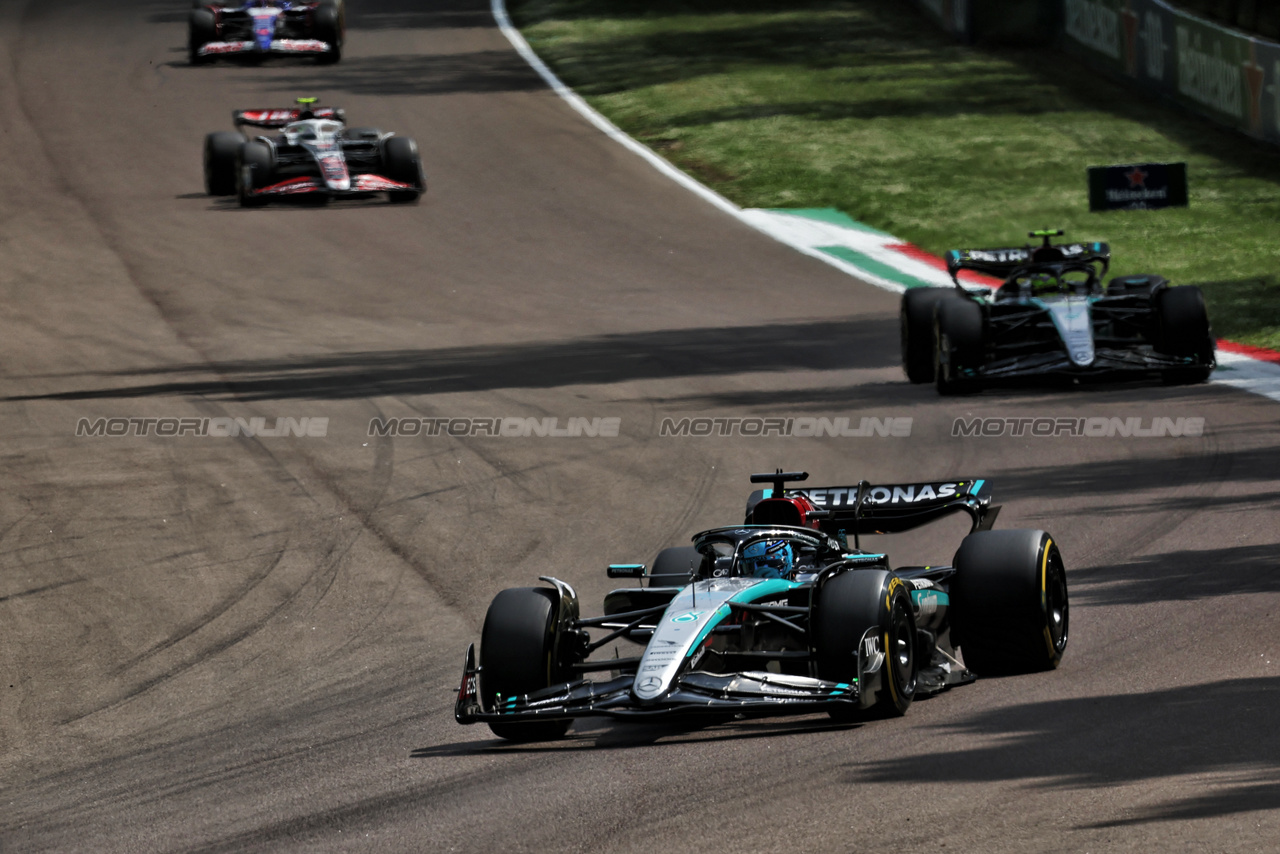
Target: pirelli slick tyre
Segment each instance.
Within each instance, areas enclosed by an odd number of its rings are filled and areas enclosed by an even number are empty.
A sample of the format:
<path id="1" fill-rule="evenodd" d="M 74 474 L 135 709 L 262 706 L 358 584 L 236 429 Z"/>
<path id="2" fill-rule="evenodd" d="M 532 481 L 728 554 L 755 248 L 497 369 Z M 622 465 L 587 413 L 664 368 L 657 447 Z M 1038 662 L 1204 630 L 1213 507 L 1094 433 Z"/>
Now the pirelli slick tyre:
<path id="1" fill-rule="evenodd" d="M 253 195 L 253 190 L 268 186 L 271 180 L 274 165 L 270 148 L 262 142 L 250 141 L 240 145 L 237 157 L 237 183 L 236 187 L 239 203 L 242 207 L 254 207 L 266 204 L 267 197 Z"/>
<path id="2" fill-rule="evenodd" d="M 242 134 L 234 132 L 215 132 L 207 135 L 205 140 L 203 162 L 206 193 L 212 196 L 230 196 L 236 193 L 238 155 L 241 146 L 245 141 Z"/>
<path id="3" fill-rule="evenodd" d="M 1185 368 L 1167 369 L 1162 374 L 1164 381 L 1171 384 L 1186 384 L 1207 382 L 1212 370 L 1215 348 L 1202 292 L 1197 286 L 1181 286 L 1159 290 L 1154 297 L 1154 307 L 1157 320 L 1158 337 L 1156 349 L 1163 353 L 1176 356 L 1195 357 L 1199 364 Z"/>
<path id="4" fill-rule="evenodd" d="M 344 8 L 339 4 L 323 3 L 313 11 L 312 28 L 313 38 L 324 42 L 329 45 L 330 51 L 319 54 L 317 58 L 320 63 L 331 64 L 339 62 L 342 56 L 345 36 L 345 17 Z"/>
<path id="5" fill-rule="evenodd" d="M 507 697 L 525 695 L 566 680 L 555 660 L 556 637 L 557 592 L 544 588 L 512 588 L 501 591 L 490 605 L 483 625 L 480 650 L 479 692 L 486 707 Z M 493 723 L 488 724 L 495 735 L 513 741 L 550 740 L 563 737 L 569 728 L 570 720 Z"/>
<path id="6" fill-rule="evenodd" d="M 938 287 L 918 287 L 907 289 L 903 295 L 900 310 L 900 333 L 903 368 L 910 382 L 919 384 L 934 382 L 934 319 L 935 307 L 941 300 L 960 298 L 954 288 Z"/>
<path id="7" fill-rule="evenodd" d="M 420 189 L 408 191 L 393 191 L 388 194 L 391 203 L 412 203 L 417 201 L 421 193 L 426 187 L 417 144 L 412 138 L 393 136 L 383 142 L 382 158 L 385 177 Z"/>
<path id="8" fill-rule="evenodd" d="M 974 532 L 964 539 L 954 559 L 955 573 L 950 583 L 952 631 L 968 668 L 981 676 L 1036 672 L 1055 668 L 1060 664 L 1069 638 L 1069 604 L 1064 563 L 1056 545 L 1048 533 L 1038 530 L 1001 530 Z"/>
<path id="9" fill-rule="evenodd" d="M 914 697 L 916 685 L 916 630 L 909 590 L 895 573 L 881 569 L 850 570 L 828 579 L 817 592 L 812 619 L 812 638 L 819 679 L 849 683 L 858 677 L 858 657 L 866 651 L 858 648 L 867 629 L 875 629 L 880 651 L 884 654 L 875 698 L 863 697 L 863 704 L 873 716 L 893 717 L 905 714 Z M 858 711 L 841 709 L 830 713 L 835 720 L 851 720 L 861 715 Z M 861 689 L 867 691 L 876 680 L 869 680 Z"/>
<path id="10" fill-rule="evenodd" d="M 691 573 L 695 576 L 699 574 L 704 558 L 693 546 L 664 549 L 658 554 L 649 570 L 649 587 L 683 587 L 691 583 Z"/>
<path id="11" fill-rule="evenodd" d="M 193 65 L 207 64 L 211 58 L 199 56 L 198 50 L 204 45 L 217 39 L 217 27 L 214 13 L 210 9 L 194 8 L 189 15 L 189 29 L 188 48 L 189 62 Z"/>
<path id="12" fill-rule="evenodd" d="M 963 369 L 973 369 L 981 366 L 984 337 L 984 320 L 981 307 L 973 300 L 962 298 L 940 300 L 935 304 L 934 323 L 934 371 L 936 386 L 940 394 L 951 395 L 974 393 L 980 389 L 980 383 L 963 373 Z"/>

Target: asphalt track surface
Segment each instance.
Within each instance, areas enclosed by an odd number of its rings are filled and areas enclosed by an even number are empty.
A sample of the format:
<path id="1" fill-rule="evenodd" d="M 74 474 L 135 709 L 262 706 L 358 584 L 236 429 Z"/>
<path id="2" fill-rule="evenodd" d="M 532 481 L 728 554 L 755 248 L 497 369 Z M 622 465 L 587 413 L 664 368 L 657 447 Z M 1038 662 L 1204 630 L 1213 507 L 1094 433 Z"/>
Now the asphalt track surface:
<path id="1" fill-rule="evenodd" d="M 334 68 L 294 62 L 189 68 L 184 55 L 186 5 L 176 0 L 2 2 L 0 6 L 0 442 L 5 482 L 0 498 L 0 851 L 458 850 L 1271 851 L 1280 837 L 1279 432 L 1276 403 L 1221 387 L 1024 390 L 951 401 L 904 382 L 897 364 L 896 299 L 770 241 L 672 184 L 577 117 L 518 60 L 479 1 L 350 0 L 349 56 Z M 1070 571 L 1073 635 L 1061 670 L 981 682 L 914 704 L 906 718 L 840 727 L 814 716 L 695 729 L 586 723 L 558 743 L 510 746 L 450 716 L 463 654 L 495 592 L 552 573 L 578 586 L 586 613 L 598 613 L 607 561 L 646 560 L 696 530 L 738 520 L 750 472 L 781 467 L 810 469 L 823 484 L 986 476 L 1004 505 L 1000 527 L 1044 527 L 1058 539 Z M 418 138 L 432 189 L 416 208 L 374 202 L 245 210 L 202 194 L 199 141 L 239 107 L 284 105 L 304 93 L 347 107 L 351 118 Z M 1176 438 L 952 438 L 952 420 L 975 413 L 993 416 L 1204 417 L 1205 436 Z M 661 438 L 662 417 L 911 416 L 910 438 Z M 620 417 L 619 438 L 370 438 L 371 417 Z M 328 417 L 327 438 L 75 437 L 80 417 Z M 897 562 L 949 560 L 959 532 L 945 526 L 892 545 Z"/>

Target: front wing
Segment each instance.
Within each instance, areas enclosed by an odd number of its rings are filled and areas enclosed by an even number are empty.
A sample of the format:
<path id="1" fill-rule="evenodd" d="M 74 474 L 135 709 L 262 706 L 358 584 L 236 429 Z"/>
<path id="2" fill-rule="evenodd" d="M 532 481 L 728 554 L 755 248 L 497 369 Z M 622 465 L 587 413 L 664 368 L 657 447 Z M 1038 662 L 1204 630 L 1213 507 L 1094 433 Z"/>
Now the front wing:
<path id="1" fill-rule="evenodd" d="M 201 46 L 196 52 L 199 57 L 252 54 L 293 55 L 303 54 L 312 55 L 332 52 L 332 46 L 323 41 L 312 39 L 273 39 L 269 51 L 260 51 L 253 40 L 223 41 L 209 42 Z"/>
<path id="2" fill-rule="evenodd" d="M 377 192 L 400 191 L 419 191 L 419 187 L 373 174 L 352 175 L 350 189 L 345 191 L 331 190 L 320 178 L 304 176 L 285 180 L 262 188 L 252 190 L 250 195 L 258 197 L 283 196 L 314 194 L 324 194 L 336 196 L 365 194 Z"/>
<path id="3" fill-rule="evenodd" d="M 557 685 L 526 695 L 495 698 L 493 706 L 487 706 L 478 693 L 479 674 L 473 643 L 467 649 L 464 671 L 455 706 L 455 718 L 460 724 L 549 720 L 596 716 L 619 718 L 653 718 L 694 715 L 794 715 L 839 708 L 859 708 L 860 698 L 858 681 L 843 683 L 757 671 L 723 674 L 692 671 L 677 678 L 669 691 L 655 702 L 640 703 L 631 692 L 635 677 L 627 674 L 605 682 L 583 680 Z"/>
<path id="4" fill-rule="evenodd" d="M 1203 366 L 1203 361 L 1194 356 L 1184 357 L 1167 355 L 1156 352 L 1147 345 L 1128 348 L 1099 348 L 1095 350 L 1093 363 L 1085 367 L 1074 363 L 1065 352 L 1039 353 L 993 360 L 976 369 L 959 369 L 960 376 L 989 380 L 1032 376 L 1057 375 L 1077 377 L 1124 373 L 1142 373 L 1170 369 Z"/>

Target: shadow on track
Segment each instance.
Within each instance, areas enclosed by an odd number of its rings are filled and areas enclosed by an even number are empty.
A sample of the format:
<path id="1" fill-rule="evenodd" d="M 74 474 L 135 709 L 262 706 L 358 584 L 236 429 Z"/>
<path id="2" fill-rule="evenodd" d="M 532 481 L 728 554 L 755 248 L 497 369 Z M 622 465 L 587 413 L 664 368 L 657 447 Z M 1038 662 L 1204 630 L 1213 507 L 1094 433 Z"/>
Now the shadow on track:
<path id="1" fill-rule="evenodd" d="M 265 76 L 259 81 L 262 89 L 291 93 L 301 89 L 362 95 L 437 95 L 457 93 L 489 93 L 545 89 L 545 84 L 517 53 L 507 50 L 484 50 L 465 53 L 431 55 L 403 54 L 346 57 L 336 66 L 299 66 L 291 73 Z"/>
<path id="2" fill-rule="evenodd" d="M 554 741 L 522 743 L 506 741 L 490 735 L 488 740 L 475 740 L 418 748 L 411 751 L 410 758 L 434 758 L 490 754 L 523 753 L 543 753 L 567 750 L 584 750 L 599 751 L 684 746 L 689 744 L 779 737 L 796 734 L 841 731 L 859 728 L 862 724 L 834 723 L 828 717 L 766 721 L 760 720 L 735 721 L 707 726 L 622 722 L 587 723 L 582 730 L 572 729 L 566 738 Z M 479 725 L 485 736 L 490 734 Z"/>
<path id="3" fill-rule="evenodd" d="M 1085 512 L 1095 513 L 1101 505 L 1108 514 L 1147 513 L 1158 511 L 1192 510 L 1205 507 L 1258 502 L 1275 503 L 1280 497 L 1271 491 L 1254 495 L 1173 495 L 1155 498 L 1141 496 L 1132 504 L 1120 503 L 1110 496 L 1127 496 L 1204 482 L 1270 482 L 1280 477 L 1280 447 L 1270 446 L 1188 456 L 1185 448 L 1170 448 L 1166 454 L 1151 453 L 1124 459 L 1109 460 L 1105 465 L 1085 465 L 1073 464 L 1022 468 L 999 473 L 1000 493 L 1011 501 L 1046 497 L 1097 496 L 1099 501 Z"/>
<path id="4" fill-rule="evenodd" d="M 362 1 L 348 5 L 346 20 L 348 31 L 359 30 L 453 29 L 493 27 L 493 19 L 487 4 L 473 0 L 439 0 L 430 4 L 424 4 L 419 0 L 384 0 L 377 2 Z"/>
<path id="5" fill-rule="evenodd" d="M 1121 820 L 1089 824 L 1086 818 L 1078 827 L 1100 827 L 1227 815 L 1280 807 L 1280 755 L 1259 748 L 1274 740 L 1275 709 L 1280 700 L 1280 676 L 1220 681 L 1147 693 L 1056 700 L 988 710 L 941 729 L 922 754 L 849 765 L 845 781 L 850 787 L 873 783 L 956 783 L 1021 782 L 1027 786 L 1094 789 L 1186 775 L 1233 774 L 1233 780 L 1193 797 L 1171 800 Z M 947 751 L 947 732 L 997 740 L 979 747 Z M 1258 652 L 1275 642 L 1270 636 L 1258 638 Z M 1280 670 L 1279 654 L 1270 666 Z"/>
<path id="6" fill-rule="evenodd" d="M 215 372 L 224 380 L 175 380 L 107 389 L 89 389 L 12 397 L 8 400 L 54 399 L 73 400 L 188 395 L 255 400 L 300 398 L 347 399 L 386 395 L 420 395 L 511 388 L 546 388 L 582 384 L 606 384 L 657 378 L 726 375 L 760 371 L 829 370 L 896 365 L 896 329 L 881 318 L 837 321 L 800 322 L 744 327 L 668 330 L 601 336 L 568 341 L 380 352 L 362 352 L 283 359 L 201 364 L 115 374 L 110 376 L 177 376 Z"/>
<path id="7" fill-rule="evenodd" d="M 1280 571 L 1277 567 L 1280 545 L 1253 545 L 1211 550 L 1186 550 L 1145 556 L 1123 564 L 1088 568 L 1089 587 L 1072 590 L 1073 604 L 1139 605 L 1157 601 L 1194 601 L 1220 596 L 1264 592 L 1280 592 Z"/>

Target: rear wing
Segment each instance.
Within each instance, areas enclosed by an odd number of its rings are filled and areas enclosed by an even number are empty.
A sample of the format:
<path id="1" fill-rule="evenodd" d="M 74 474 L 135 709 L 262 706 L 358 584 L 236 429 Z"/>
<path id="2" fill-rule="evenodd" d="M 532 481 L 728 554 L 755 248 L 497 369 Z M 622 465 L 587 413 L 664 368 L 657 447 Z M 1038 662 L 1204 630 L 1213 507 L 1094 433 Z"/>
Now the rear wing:
<path id="1" fill-rule="evenodd" d="M 988 481 L 978 480 L 872 485 L 865 486 L 865 498 L 859 511 L 857 504 L 859 486 L 788 489 L 780 495 L 774 490 L 756 490 L 749 499 L 748 507 L 765 498 L 803 495 L 823 514 L 816 517 L 823 532 L 843 541 L 842 534 L 883 534 L 904 532 L 955 513 L 966 513 L 971 519 L 971 530 L 987 530 L 993 525 L 1000 508 L 992 505 Z"/>
<path id="2" fill-rule="evenodd" d="M 1109 266 L 1110 254 L 1109 244 L 1094 242 L 1008 248 L 951 250 L 945 254 L 948 273 L 959 287 L 958 273 L 967 269 L 1005 280 L 1018 270 L 1033 264 L 1075 262 L 1086 263 L 1099 262 L 1104 265 L 1104 270 Z"/>
<path id="3" fill-rule="evenodd" d="M 282 128 L 291 123 L 300 120 L 304 111 L 300 108 L 238 110 L 233 112 L 233 119 L 236 126 L 251 126 L 265 128 Z M 308 111 L 308 118 L 327 119 L 345 122 L 345 112 L 341 108 L 325 107 L 318 107 Z"/>

